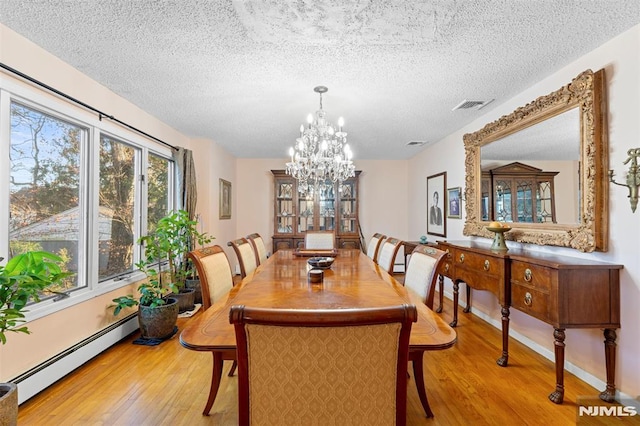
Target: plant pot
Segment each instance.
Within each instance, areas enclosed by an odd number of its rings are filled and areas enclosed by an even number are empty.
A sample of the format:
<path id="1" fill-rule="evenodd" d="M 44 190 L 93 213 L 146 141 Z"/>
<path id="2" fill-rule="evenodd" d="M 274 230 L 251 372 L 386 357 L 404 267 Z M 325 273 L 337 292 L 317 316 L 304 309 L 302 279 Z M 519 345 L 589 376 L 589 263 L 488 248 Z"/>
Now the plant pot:
<path id="1" fill-rule="evenodd" d="M 179 314 L 184 312 L 194 310 L 195 290 L 194 288 L 181 288 L 178 293 L 171 293 L 170 297 L 177 299 L 179 308 Z"/>
<path id="2" fill-rule="evenodd" d="M 148 339 L 164 339 L 172 334 L 177 321 L 179 306 L 176 298 L 170 297 L 166 299 L 167 304 L 156 307 L 152 307 L 140 305 L 138 309 L 138 319 L 142 337 Z"/>
<path id="3" fill-rule="evenodd" d="M 201 286 L 200 281 L 199 279 L 187 279 L 186 282 L 186 288 L 194 288 L 195 292 L 194 303 L 197 303 L 202 304 L 202 290 Z"/>
<path id="4" fill-rule="evenodd" d="M 17 386 L 12 383 L 0 383 L 0 426 L 17 426 L 18 406 L 18 393 Z"/>

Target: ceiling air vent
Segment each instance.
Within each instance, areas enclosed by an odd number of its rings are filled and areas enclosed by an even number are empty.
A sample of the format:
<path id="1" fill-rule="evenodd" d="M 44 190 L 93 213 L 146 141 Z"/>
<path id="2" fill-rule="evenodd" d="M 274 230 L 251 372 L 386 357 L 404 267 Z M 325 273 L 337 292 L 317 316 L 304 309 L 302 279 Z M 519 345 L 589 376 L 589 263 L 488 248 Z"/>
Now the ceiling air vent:
<path id="1" fill-rule="evenodd" d="M 493 99 L 487 101 L 467 100 L 466 99 L 452 109 L 452 111 L 466 109 L 474 109 L 479 110 L 493 101 Z"/>
<path id="2" fill-rule="evenodd" d="M 423 141 L 411 141 L 407 143 L 407 146 L 422 146 L 427 142 Z"/>

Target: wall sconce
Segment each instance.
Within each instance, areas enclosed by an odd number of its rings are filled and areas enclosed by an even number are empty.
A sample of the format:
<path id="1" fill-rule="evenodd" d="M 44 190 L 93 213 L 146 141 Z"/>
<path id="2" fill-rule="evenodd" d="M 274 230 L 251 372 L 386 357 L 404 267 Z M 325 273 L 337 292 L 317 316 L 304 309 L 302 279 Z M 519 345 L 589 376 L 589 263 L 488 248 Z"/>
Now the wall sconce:
<path id="1" fill-rule="evenodd" d="M 614 171 L 609 169 L 609 179 L 611 183 L 618 185 L 627 187 L 629 190 L 629 196 L 632 212 L 635 212 L 638 202 L 638 195 L 640 184 L 640 170 L 638 167 L 638 157 L 640 157 L 640 148 L 636 148 L 634 149 L 629 149 L 628 152 L 629 157 L 622 163 L 624 164 L 631 163 L 628 173 L 627 172 L 626 184 L 615 182 L 614 177 Z"/>

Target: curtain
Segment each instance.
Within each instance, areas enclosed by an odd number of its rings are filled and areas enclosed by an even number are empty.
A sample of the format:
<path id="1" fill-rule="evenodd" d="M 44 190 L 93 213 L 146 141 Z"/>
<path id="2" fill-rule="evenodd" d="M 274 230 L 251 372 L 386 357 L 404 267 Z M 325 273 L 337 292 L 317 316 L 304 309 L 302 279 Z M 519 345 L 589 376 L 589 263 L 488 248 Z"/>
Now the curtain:
<path id="1" fill-rule="evenodd" d="M 177 196 L 178 208 L 187 211 L 191 220 L 194 220 L 197 201 L 197 192 L 195 168 L 192 151 L 178 146 L 177 151 L 174 151 L 173 156 L 176 165 L 177 173 Z"/>

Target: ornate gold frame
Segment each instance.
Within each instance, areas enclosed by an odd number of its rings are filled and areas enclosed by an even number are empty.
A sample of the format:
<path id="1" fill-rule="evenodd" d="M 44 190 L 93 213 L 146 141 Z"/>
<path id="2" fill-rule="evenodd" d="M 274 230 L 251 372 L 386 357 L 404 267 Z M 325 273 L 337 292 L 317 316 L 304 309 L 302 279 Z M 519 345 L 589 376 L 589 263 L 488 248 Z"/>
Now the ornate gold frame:
<path id="1" fill-rule="evenodd" d="M 581 178 L 580 213 L 581 221 L 578 225 L 511 223 L 512 231 L 504 234 L 507 240 L 533 244 L 569 247 L 585 252 L 600 251 L 608 251 L 608 139 L 605 76 L 604 69 L 595 72 L 586 70 L 560 89 L 538 99 L 487 125 L 479 131 L 464 135 L 465 155 L 465 206 L 466 218 L 463 235 L 493 238 L 493 233 L 485 229 L 489 222 L 480 221 L 481 173 L 480 148 L 489 143 L 538 123 L 573 108 L 580 107 L 581 163 Z"/>

